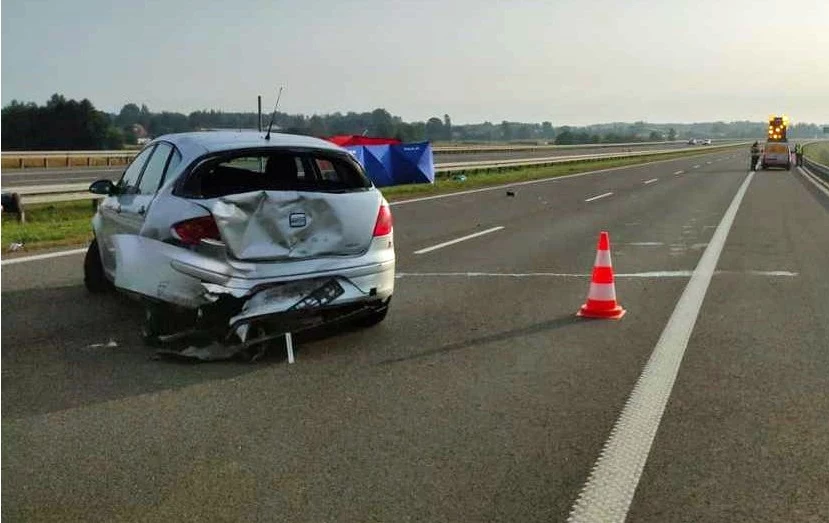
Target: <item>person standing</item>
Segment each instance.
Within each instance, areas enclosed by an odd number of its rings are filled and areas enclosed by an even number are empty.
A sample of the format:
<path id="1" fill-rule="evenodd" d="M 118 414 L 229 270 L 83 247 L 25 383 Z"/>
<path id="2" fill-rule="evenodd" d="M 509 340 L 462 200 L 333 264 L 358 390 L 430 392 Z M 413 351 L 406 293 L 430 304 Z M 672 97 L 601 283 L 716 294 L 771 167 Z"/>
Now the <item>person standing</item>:
<path id="1" fill-rule="evenodd" d="M 757 162 L 758 162 L 760 154 L 760 148 L 759 144 L 756 140 L 751 147 L 751 157 L 750 170 L 755 170 Z"/>
<path id="2" fill-rule="evenodd" d="M 795 146 L 796 165 L 798 166 L 802 166 L 803 164 L 803 146 L 801 143 L 797 143 Z"/>

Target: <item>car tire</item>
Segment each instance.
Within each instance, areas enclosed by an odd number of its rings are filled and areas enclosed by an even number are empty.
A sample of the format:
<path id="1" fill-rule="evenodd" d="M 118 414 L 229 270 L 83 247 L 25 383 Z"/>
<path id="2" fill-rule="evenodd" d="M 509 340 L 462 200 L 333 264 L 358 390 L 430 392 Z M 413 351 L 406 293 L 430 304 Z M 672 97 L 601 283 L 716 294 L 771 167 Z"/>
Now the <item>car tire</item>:
<path id="1" fill-rule="evenodd" d="M 389 298 L 384 304 L 379 306 L 375 309 L 360 318 L 355 322 L 357 326 L 365 328 L 374 326 L 382 322 L 386 317 L 389 311 L 391 298 Z"/>
<path id="2" fill-rule="evenodd" d="M 84 263 L 84 283 L 87 290 L 91 293 L 103 293 L 111 290 L 115 287 L 107 278 L 103 267 L 97 242 L 95 238 L 90 245 L 85 256 Z"/>

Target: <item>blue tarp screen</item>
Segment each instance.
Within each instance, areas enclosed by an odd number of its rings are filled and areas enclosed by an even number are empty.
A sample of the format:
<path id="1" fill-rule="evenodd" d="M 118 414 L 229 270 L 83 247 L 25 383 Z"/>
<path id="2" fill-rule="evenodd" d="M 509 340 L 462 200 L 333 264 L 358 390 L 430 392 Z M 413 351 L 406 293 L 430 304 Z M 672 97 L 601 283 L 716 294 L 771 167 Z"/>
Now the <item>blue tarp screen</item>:
<path id="1" fill-rule="evenodd" d="M 435 175 L 434 167 L 433 152 L 429 142 L 422 142 L 393 145 L 348 146 L 346 147 L 364 167 L 368 176 L 377 187 L 396 185 L 418 183 L 433 183 Z"/>

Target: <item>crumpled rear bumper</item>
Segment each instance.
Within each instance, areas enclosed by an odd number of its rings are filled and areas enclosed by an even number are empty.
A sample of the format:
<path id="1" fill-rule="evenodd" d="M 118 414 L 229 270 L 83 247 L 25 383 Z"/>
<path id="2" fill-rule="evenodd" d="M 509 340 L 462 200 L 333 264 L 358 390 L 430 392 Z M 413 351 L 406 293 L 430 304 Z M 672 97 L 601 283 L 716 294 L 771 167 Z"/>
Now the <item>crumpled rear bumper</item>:
<path id="1" fill-rule="evenodd" d="M 131 235 L 115 235 L 113 239 L 116 255 L 115 287 L 155 300 L 190 309 L 208 308 L 219 301 L 236 303 L 227 319 L 229 328 L 256 320 L 301 317 L 324 311 L 378 304 L 390 298 L 394 289 L 395 260 L 393 255 L 352 258 L 353 266 L 340 263 L 340 267 L 314 272 L 264 277 L 251 277 L 253 270 L 241 270 L 229 262 L 191 250 L 149 238 Z M 331 299 L 304 307 L 296 306 L 313 293 L 332 280 L 343 290 Z"/>

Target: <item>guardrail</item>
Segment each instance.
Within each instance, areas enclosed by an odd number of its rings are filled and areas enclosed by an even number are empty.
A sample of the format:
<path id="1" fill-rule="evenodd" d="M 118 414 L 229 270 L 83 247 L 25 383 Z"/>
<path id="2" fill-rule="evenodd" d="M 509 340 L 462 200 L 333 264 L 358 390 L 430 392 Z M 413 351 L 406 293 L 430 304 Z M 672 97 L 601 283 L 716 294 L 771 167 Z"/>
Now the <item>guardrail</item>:
<path id="1" fill-rule="evenodd" d="M 436 174 L 456 174 L 492 170 L 499 170 L 533 166 L 540 167 L 556 164 L 613 159 L 619 159 L 642 156 L 687 153 L 689 149 L 664 149 L 633 152 L 615 153 L 602 153 L 583 155 L 561 156 L 556 157 L 462 162 L 447 162 L 435 165 Z M 26 204 L 59 202 L 81 200 L 97 200 L 104 196 L 88 193 L 89 183 L 74 183 L 50 185 L 11 187 L 3 187 L 3 193 L 18 193 Z M 747 142 L 727 145 L 696 147 L 690 151 L 705 152 L 730 148 L 747 144 Z"/>
<path id="2" fill-rule="evenodd" d="M 84 167 L 123 165 L 129 162 L 140 150 L 121 150 L 53 151 L 5 151 L 0 154 L 4 168 L 14 168 Z M 649 147 L 657 145 L 683 145 L 686 141 L 666 141 L 662 142 L 642 142 L 598 144 L 552 145 L 469 145 L 452 146 L 448 145 L 434 146 L 432 152 L 442 154 L 471 154 L 489 152 L 530 152 L 548 150 L 590 149 L 603 149 L 624 147 L 628 148 Z M 717 143 L 730 143 L 734 140 L 713 140 Z"/>
<path id="3" fill-rule="evenodd" d="M 829 166 L 827 166 L 812 160 L 804 156 L 803 161 L 803 166 L 807 168 L 809 171 L 823 179 L 824 181 L 829 182 Z"/>

